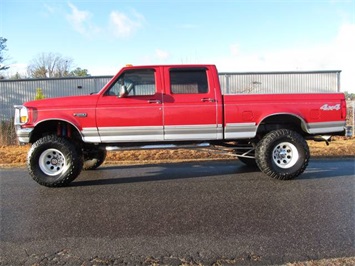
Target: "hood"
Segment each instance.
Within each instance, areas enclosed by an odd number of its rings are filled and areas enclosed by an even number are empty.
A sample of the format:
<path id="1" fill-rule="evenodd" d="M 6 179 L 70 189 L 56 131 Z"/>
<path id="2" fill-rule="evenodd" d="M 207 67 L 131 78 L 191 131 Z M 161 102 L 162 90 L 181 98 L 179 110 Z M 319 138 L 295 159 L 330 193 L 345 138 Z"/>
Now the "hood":
<path id="1" fill-rule="evenodd" d="M 72 107 L 89 106 L 95 106 L 98 98 L 100 96 L 97 94 L 92 94 L 94 95 L 75 96 L 52 98 L 31 101 L 24 103 L 24 106 L 29 107 L 40 109 L 43 108 L 47 109 L 58 108 L 68 108 Z"/>

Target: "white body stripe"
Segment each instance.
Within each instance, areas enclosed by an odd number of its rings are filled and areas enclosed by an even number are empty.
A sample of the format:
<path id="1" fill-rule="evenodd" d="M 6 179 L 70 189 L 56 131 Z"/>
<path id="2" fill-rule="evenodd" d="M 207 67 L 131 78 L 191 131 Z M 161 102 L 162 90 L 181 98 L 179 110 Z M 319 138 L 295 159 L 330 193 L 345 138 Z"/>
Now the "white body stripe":
<path id="1" fill-rule="evenodd" d="M 97 128 L 95 127 L 92 127 L 88 128 L 83 128 L 81 134 L 82 132 L 83 140 L 84 142 L 93 143 L 97 143 L 101 142 L 98 132 Z"/>
<path id="2" fill-rule="evenodd" d="M 210 140 L 223 139 L 223 130 L 222 125 L 210 124 L 212 125 L 193 125 L 171 126 L 164 126 L 164 140 Z"/>
<path id="3" fill-rule="evenodd" d="M 344 130 L 346 125 L 347 124 L 343 121 L 336 121 L 332 122 L 322 122 L 312 123 L 308 123 L 307 130 L 308 133 L 313 134 L 328 134 L 332 132 L 340 132 Z"/>
<path id="4" fill-rule="evenodd" d="M 83 140 L 86 142 L 96 143 L 101 142 L 105 143 L 124 142 L 135 142 L 156 141 L 173 140 L 171 141 L 190 140 L 210 140 L 223 139 L 223 129 L 222 125 L 216 125 L 212 124 L 210 125 L 194 125 L 172 126 L 167 126 L 163 127 L 159 126 L 154 126 L 112 127 L 89 128 L 85 128 L 82 130 Z"/>
<path id="5" fill-rule="evenodd" d="M 135 142 L 158 141 L 163 141 L 167 140 L 171 141 L 192 140 L 214 140 L 229 139 L 243 139 L 255 137 L 258 128 L 255 123 L 231 123 L 226 125 L 223 137 L 223 126 L 211 124 L 209 125 L 198 125 L 160 126 L 150 126 L 118 127 L 83 128 L 82 132 L 84 142 L 98 143 L 101 142 L 105 143 L 124 142 Z M 336 122 L 329 122 L 311 123 L 307 124 L 307 132 L 311 134 L 319 134 L 344 131 L 345 122 L 334 121 Z"/>
<path id="6" fill-rule="evenodd" d="M 226 125 L 225 132 L 225 139 L 236 139 L 251 138 L 255 137 L 257 131 L 257 127 L 255 123 L 231 123 Z"/>
<path id="7" fill-rule="evenodd" d="M 155 141 L 163 141 L 163 126 L 144 126 L 140 127 L 138 126 L 133 127 L 102 127 L 98 128 L 100 137 L 102 142 L 134 142 Z"/>

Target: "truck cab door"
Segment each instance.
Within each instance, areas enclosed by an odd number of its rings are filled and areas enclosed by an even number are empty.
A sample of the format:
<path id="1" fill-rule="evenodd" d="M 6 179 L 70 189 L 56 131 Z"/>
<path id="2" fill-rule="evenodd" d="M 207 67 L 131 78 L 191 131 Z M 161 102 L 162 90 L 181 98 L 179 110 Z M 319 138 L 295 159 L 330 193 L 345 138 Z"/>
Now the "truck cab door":
<path id="1" fill-rule="evenodd" d="M 164 140 L 214 140 L 223 138 L 221 96 L 220 92 L 216 92 L 216 84 L 220 84 L 215 79 L 214 75 L 217 69 L 210 69 L 207 67 L 188 67 L 164 67 L 165 84 L 164 105 Z"/>
<path id="2" fill-rule="evenodd" d="M 97 121 L 96 122 L 101 141 L 106 143 L 113 142 L 134 142 L 157 141 L 163 140 L 163 135 L 162 94 L 159 90 L 161 88 L 158 76 L 159 69 L 136 68 L 138 69 L 126 69 L 108 89 L 103 94 L 98 101 L 96 112 Z"/>

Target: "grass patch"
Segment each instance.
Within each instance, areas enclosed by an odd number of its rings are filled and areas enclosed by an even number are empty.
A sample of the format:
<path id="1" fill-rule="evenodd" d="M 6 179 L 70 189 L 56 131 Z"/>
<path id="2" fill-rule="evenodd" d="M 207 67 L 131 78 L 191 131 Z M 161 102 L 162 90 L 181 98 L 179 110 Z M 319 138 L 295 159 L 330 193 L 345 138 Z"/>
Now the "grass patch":
<path id="1" fill-rule="evenodd" d="M 13 122 L 13 121 L 6 120 L 2 120 L 0 126 L 0 145 L 14 145 L 18 144 L 18 142 L 15 129 Z"/>

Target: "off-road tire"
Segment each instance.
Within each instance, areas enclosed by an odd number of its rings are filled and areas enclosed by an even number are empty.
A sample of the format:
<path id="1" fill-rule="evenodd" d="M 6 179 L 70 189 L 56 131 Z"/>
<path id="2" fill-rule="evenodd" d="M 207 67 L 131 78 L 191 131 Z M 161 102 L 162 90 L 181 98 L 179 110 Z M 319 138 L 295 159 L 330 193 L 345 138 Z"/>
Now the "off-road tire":
<path id="1" fill-rule="evenodd" d="M 60 187 L 68 185 L 71 182 L 80 174 L 83 165 L 82 156 L 74 143 L 65 138 L 54 135 L 49 135 L 40 139 L 33 144 L 28 154 L 27 165 L 30 174 L 35 181 L 43 186 L 52 187 Z"/>
<path id="2" fill-rule="evenodd" d="M 107 155 L 107 151 L 103 149 L 95 148 L 97 149 L 92 148 L 94 149 L 88 149 L 83 151 L 83 158 L 84 162 L 83 166 L 83 170 L 94 170 L 98 168 L 105 160 Z"/>
<path id="3" fill-rule="evenodd" d="M 273 178 L 281 180 L 288 180 L 293 179 L 302 174 L 308 165 L 310 154 L 308 144 L 302 136 L 296 132 L 288 129 L 280 129 L 271 132 L 264 136 L 264 138 L 256 145 L 256 162 L 260 170 L 267 175 Z"/>

